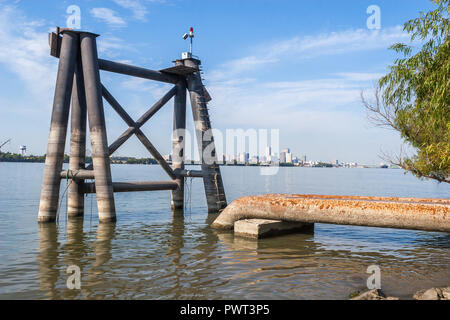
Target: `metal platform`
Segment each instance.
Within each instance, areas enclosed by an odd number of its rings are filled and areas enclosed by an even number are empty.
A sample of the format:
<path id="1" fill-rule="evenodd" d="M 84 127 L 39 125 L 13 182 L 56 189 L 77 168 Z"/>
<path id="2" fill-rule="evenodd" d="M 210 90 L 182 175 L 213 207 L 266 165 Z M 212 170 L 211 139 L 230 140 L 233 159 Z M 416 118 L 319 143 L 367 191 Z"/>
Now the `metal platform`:
<path id="1" fill-rule="evenodd" d="M 185 76 L 186 75 L 191 74 L 198 71 L 198 69 L 191 67 L 183 65 L 176 65 L 172 67 L 159 70 L 160 72 L 173 74 Z"/>

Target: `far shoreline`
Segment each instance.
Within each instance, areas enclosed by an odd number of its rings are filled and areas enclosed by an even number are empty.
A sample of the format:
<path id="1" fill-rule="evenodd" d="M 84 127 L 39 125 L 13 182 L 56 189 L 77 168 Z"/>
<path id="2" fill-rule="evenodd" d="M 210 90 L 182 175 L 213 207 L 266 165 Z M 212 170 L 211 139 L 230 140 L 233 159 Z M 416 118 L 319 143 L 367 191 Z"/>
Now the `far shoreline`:
<path id="1" fill-rule="evenodd" d="M 361 168 L 400 169 L 396 166 L 389 166 L 385 164 L 377 165 L 359 165 L 355 164 L 349 165 L 346 164 L 342 165 L 338 165 L 332 163 L 317 161 L 313 164 L 309 163 L 306 164 L 302 163 L 280 163 L 276 164 L 266 163 L 242 163 L 234 161 L 233 163 L 218 162 L 218 166 L 231 166 L 254 167 L 291 167 L 314 168 Z M 24 156 L 20 154 L 0 152 L 0 162 L 35 163 L 45 163 L 45 155 L 37 156 L 34 155 Z M 111 157 L 111 164 L 130 164 L 153 165 L 159 165 L 157 161 L 153 158 L 118 157 Z M 194 165 L 201 165 L 201 162 L 186 161 L 185 166 Z M 63 163 L 69 163 L 69 155 L 65 154 L 64 157 Z M 86 164 L 92 163 L 92 159 L 89 155 L 86 159 Z M 171 160 L 166 159 L 166 161 L 169 165 L 173 164 Z"/>

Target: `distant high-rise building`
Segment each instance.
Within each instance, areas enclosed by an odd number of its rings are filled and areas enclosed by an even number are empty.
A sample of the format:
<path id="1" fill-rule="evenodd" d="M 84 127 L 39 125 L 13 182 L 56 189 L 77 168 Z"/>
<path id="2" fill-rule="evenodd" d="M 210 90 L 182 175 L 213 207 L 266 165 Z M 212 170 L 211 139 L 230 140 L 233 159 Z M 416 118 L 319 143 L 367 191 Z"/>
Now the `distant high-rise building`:
<path id="1" fill-rule="evenodd" d="M 239 158 L 239 162 L 242 163 L 248 163 L 249 159 L 249 153 L 245 152 L 244 152 L 240 154 Z"/>
<path id="2" fill-rule="evenodd" d="M 305 154 L 302 159 L 303 163 L 306 163 L 307 162 L 307 158 Z"/>
<path id="3" fill-rule="evenodd" d="M 286 156 L 286 163 L 292 163 L 292 153 L 289 152 L 285 154 Z"/>
<path id="4" fill-rule="evenodd" d="M 282 150 L 282 152 L 289 153 L 290 153 L 290 148 L 286 148 Z"/>
<path id="5" fill-rule="evenodd" d="M 267 159 L 268 158 L 273 154 L 271 153 L 272 151 L 270 146 L 267 146 L 265 151 L 265 155 Z"/>
<path id="6" fill-rule="evenodd" d="M 283 151 L 280 153 L 279 162 L 282 163 L 286 163 L 286 155 L 287 153 Z"/>

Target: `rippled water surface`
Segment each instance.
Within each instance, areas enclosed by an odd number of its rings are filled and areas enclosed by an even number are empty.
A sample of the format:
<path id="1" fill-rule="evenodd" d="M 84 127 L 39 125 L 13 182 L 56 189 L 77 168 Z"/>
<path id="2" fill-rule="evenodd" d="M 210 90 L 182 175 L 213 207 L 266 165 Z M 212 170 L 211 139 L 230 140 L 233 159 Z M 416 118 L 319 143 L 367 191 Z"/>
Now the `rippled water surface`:
<path id="1" fill-rule="evenodd" d="M 299 234 L 254 241 L 233 237 L 232 233 L 217 232 L 208 227 L 215 217 L 207 214 L 201 180 L 187 180 L 185 215 L 172 214 L 170 210 L 170 194 L 166 191 L 116 194 L 117 224 L 97 225 L 96 199 L 90 195 L 85 198 L 85 221 L 66 221 L 66 197 L 62 198 L 58 224 L 37 225 L 37 217 L 43 164 L 0 163 L 0 298 L 27 299 L 103 299 L 346 299 L 352 291 L 364 289 L 368 275 L 365 269 L 374 263 L 381 267 L 381 284 L 386 294 L 410 299 L 413 292 L 423 288 L 450 285 L 450 234 L 387 229 L 316 224 L 314 234 Z M 396 169 L 358 169 L 280 168 L 279 174 L 272 176 L 261 176 L 257 167 L 223 167 L 222 171 L 228 202 L 244 195 L 270 193 L 294 193 L 379 196 L 450 197 L 450 188 L 446 185 L 419 180 Z M 138 180 L 166 180 L 165 173 L 157 166 L 129 165 L 113 165 L 113 177 L 115 181 Z M 66 268 L 74 264 L 81 267 L 81 290 L 68 290 Z M 66 188 L 66 181 L 62 181 L 61 192 Z"/>

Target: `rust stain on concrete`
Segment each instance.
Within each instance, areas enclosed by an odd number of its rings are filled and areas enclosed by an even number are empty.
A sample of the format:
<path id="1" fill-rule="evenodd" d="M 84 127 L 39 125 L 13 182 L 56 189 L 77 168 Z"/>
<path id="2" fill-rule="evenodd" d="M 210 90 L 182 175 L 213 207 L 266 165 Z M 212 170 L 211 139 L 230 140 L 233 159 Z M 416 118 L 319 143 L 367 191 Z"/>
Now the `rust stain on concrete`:
<path id="1" fill-rule="evenodd" d="M 412 229 L 450 232 L 450 199 L 409 198 L 405 197 L 378 197 L 356 196 L 285 194 L 284 194 L 268 194 L 264 195 L 243 197 L 234 201 L 223 211 L 211 226 L 215 228 L 232 229 L 235 221 L 243 219 L 257 218 L 290 221 L 328 223 Z"/>

